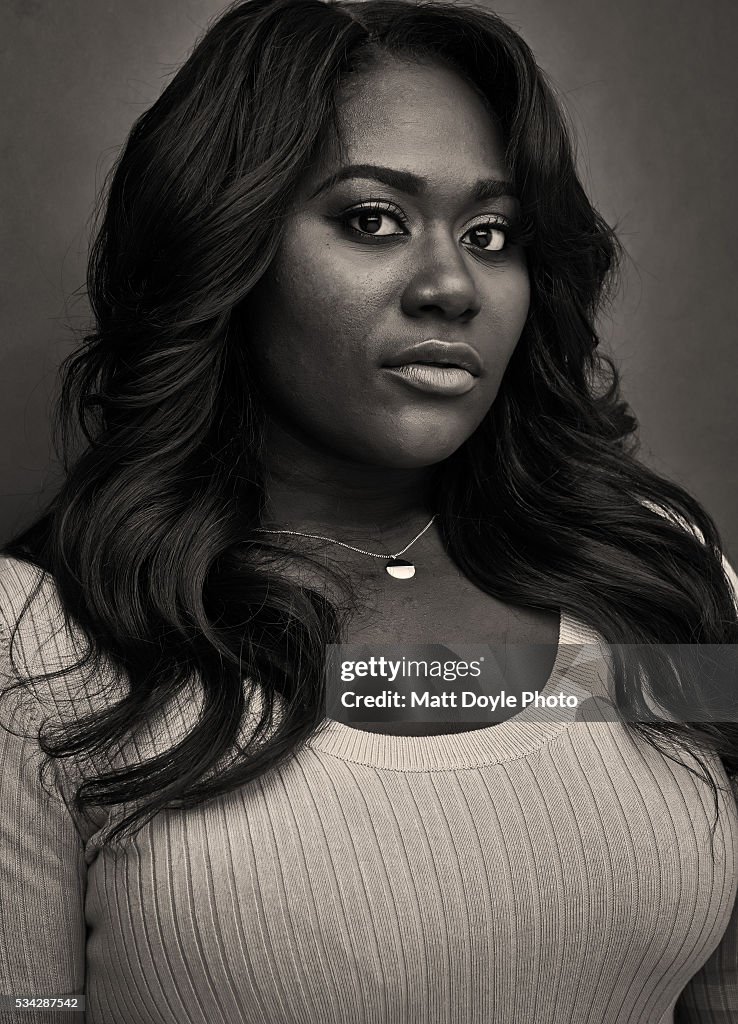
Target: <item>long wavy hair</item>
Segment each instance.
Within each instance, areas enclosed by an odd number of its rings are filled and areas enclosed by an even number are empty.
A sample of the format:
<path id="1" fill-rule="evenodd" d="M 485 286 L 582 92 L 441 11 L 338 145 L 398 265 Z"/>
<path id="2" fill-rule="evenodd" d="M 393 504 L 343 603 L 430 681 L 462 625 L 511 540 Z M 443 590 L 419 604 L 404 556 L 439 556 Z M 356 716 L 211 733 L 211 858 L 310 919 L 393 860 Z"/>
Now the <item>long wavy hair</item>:
<path id="1" fill-rule="evenodd" d="M 637 422 L 620 395 L 617 368 L 598 348 L 597 315 L 613 295 L 622 250 L 613 231 L 591 205 L 576 174 L 571 130 L 550 86 L 523 39 L 490 11 L 448 3 L 396 0 L 249 0 L 232 5 L 214 22 L 157 101 L 136 121 L 111 173 L 89 262 L 88 287 L 95 325 L 63 363 L 53 429 L 65 482 L 35 522 L 5 545 L 3 553 L 35 565 L 52 576 L 68 626 L 81 627 L 89 646 L 82 660 L 39 679 L 93 666 L 125 679 L 123 697 L 38 740 L 49 760 L 113 748 L 197 678 L 203 695 L 202 714 L 180 743 L 145 763 L 85 778 L 74 793 L 75 808 L 133 804 L 107 839 L 138 829 L 163 807 L 190 807 L 252 781 L 292 756 L 323 720 L 325 648 L 342 640 L 342 609 L 314 590 L 291 583 L 279 570 L 275 548 L 256 531 L 264 511 L 264 416 L 249 358 L 248 296 L 274 258 L 298 183 L 335 128 L 341 85 L 385 56 L 445 62 L 486 96 L 500 123 L 529 238 L 530 313 L 498 394 L 482 424 L 454 454 L 435 467 L 434 507 L 450 558 L 482 591 L 518 605 L 568 612 L 613 644 L 616 694 L 631 711 L 632 727 L 671 758 L 701 765 L 718 809 L 717 789 L 701 754 L 718 752 L 730 775 L 738 771 L 738 726 L 684 713 L 704 706 L 703 687 L 694 673 L 675 673 L 662 645 L 738 643 L 738 618 L 716 525 L 694 497 L 637 461 Z M 644 695 L 643 650 L 647 651 L 650 693 L 680 720 L 655 723 Z M 257 686 L 264 700 L 252 741 L 240 745 L 241 730 Z M 273 719 L 278 694 L 285 709 L 267 742 L 255 742 Z"/>

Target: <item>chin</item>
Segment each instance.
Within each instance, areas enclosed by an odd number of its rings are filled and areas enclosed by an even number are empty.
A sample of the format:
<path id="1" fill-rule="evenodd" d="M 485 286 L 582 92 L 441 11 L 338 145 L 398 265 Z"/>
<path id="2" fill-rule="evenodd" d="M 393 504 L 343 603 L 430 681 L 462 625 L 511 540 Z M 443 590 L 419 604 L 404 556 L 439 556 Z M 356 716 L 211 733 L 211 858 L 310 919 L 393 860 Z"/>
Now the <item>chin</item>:
<path id="1" fill-rule="evenodd" d="M 375 438 L 369 453 L 365 450 L 360 461 L 368 462 L 394 469 L 418 469 L 436 465 L 449 457 L 467 440 L 467 436 L 444 438 L 427 434 L 420 437 L 415 436 L 411 437 L 398 436 L 387 438 L 385 446 L 378 447 Z"/>

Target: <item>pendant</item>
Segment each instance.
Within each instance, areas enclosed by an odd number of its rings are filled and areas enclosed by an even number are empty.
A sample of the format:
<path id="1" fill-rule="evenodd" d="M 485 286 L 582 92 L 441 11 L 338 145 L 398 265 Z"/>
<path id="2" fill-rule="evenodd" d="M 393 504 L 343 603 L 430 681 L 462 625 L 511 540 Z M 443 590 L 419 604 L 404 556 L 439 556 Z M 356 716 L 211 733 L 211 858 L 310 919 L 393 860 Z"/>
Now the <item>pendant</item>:
<path id="1" fill-rule="evenodd" d="M 399 579 L 407 579 L 412 578 L 415 574 L 415 568 L 414 564 L 403 559 L 393 558 L 387 562 L 385 567 L 387 572 L 394 578 Z"/>

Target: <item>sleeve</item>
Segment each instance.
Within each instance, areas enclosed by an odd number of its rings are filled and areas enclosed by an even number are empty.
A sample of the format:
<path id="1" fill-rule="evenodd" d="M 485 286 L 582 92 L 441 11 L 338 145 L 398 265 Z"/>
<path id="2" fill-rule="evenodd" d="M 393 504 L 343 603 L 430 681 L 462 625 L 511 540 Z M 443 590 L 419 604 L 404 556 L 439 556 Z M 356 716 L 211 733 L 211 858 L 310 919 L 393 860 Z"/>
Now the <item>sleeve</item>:
<path id="1" fill-rule="evenodd" d="M 84 842 L 50 771 L 44 773 L 45 786 L 40 784 L 38 768 L 44 758 L 36 737 L 43 715 L 30 709 L 28 694 L 22 687 L 6 693 L 8 680 L 13 678 L 9 662 L 8 628 L 0 616 L 0 995 L 0 1024 L 68 1024 L 85 1019 L 84 1012 L 49 1010 L 15 1010 L 7 996 L 30 997 L 83 995 L 85 983 L 85 929 L 84 904 L 86 877 Z"/>
<path id="2" fill-rule="evenodd" d="M 700 970 L 690 981 L 681 994 L 676 1004 L 674 1018 L 675 1024 L 736 1024 L 738 1020 L 738 898 L 721 942 Z M 724 570 L 732 585 L 738 608 L 738 578 L 731 564 L 723 557 Z M 732 778 L 731 785 L 738 805 L 738 778 Z"/>
<path id="3" fill-rule="evenodd" d="M 683 990 L 675 1006 L 674 1024 L 736 1024 L 738 1020 L 738 901 L 736 901 L 733 912 L 721 941 L 708 960 Z M 738 780 L 733 779 L 732 786 L 738 802 Z"/>

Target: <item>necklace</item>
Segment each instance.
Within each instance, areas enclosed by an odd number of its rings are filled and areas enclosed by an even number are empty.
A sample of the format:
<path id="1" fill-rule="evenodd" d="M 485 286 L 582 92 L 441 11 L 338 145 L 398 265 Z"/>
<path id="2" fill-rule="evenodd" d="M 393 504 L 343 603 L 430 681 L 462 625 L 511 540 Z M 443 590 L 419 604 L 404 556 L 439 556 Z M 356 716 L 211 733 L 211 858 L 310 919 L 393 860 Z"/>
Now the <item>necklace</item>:
<path id="1" fill-rule="evenodd" d="M 413 577 L 416 571 L 414 563 L 399 557 L 405 553 L 430 527 L 436 518 L 435 513 L 431 519 L 415 538 L 401 550 L 396 553 L 392 554 L 370 552 L 337 540 L 319 535 L 289 530 L 273 530 L 262 528 L 256 528 L 254 532 L 259 532 L 275 534 L 287 534 L 322 540 L 339 545 L 366 555 L 386 560 L 385 569 L 390 576 L 397 579 L 408 579 Z"/>

